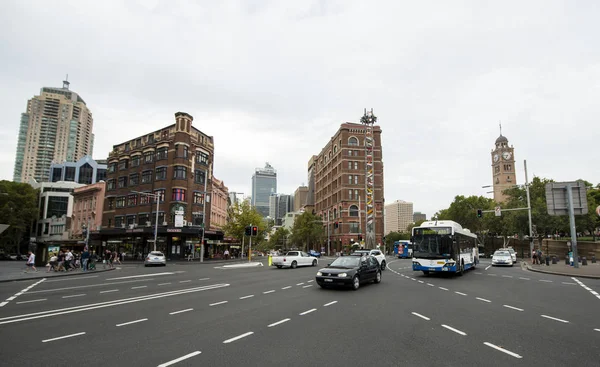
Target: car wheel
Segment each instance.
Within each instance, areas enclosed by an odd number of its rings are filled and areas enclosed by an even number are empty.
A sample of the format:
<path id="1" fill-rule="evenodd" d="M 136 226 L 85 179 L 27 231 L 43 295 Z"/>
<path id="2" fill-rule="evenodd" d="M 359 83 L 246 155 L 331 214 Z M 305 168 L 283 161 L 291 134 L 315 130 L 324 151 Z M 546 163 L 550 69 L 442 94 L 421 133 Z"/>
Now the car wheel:
<path id="1" fill-rule="evenodd" d="M 423 271 L 423 273 L 426 277 L 427 276 L 429 275 L 429 271 Z"/>
<path id="2" fill-rule="evenodd" d="M 313 260 L 312 264 L 313 268 L 315 266 L 317 266 L 317 260 Z"/>
<path id="3" fill-rule="evenodd" d="M 148 264 L 144 264 L 145 268 L 146 267 L 150 266 Z"/>
<path id="4" fill-rule="evenodd" d="M 319 284 L 320 287 L 324 289 L 326 289 L 327 288 L 325 284 Z"/>
<path id="5" fill-rule="evenodd" d="M 280 269 L 283 267 L 281 265 L 277 265 L 277 268 Z"/>
<path id="6" fill-rule="evenodd" d="M 352 286 L 353 290 L 355 290 L 359 289 L 360 285 L 360 280 L 358 275 L 356 275 L 353 277 Z"/>
<path id="7" fill-rule="evenodd" d="M 381 282 L 381 278 L 382 274 L 381 271 L 377 271 L 376 276 L 374 282 L 376 284 L 377 284 Z"/>
<path id="8" fill-rule="evenodd" d="M 293 261 L 291 265 L 291 268 L 294 269 L 297 267 L 297 262 L 295 261 Z"/>
<path id="9" fill-rule="evenodd" d="M 381 269 L 382 271 L 386 269 L 386 261 L 384 260 L 382 260 L 381 265 Z"/>

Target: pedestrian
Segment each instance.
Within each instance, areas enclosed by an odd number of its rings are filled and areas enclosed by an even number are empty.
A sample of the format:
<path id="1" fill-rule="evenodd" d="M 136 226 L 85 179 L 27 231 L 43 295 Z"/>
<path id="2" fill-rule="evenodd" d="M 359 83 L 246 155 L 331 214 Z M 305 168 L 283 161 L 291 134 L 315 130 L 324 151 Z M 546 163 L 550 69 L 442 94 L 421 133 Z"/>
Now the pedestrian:
<path id="1" fill-rule="evenodd" d="M 112 266 L 112 255 L 110 250 L 106 249 L 103 261 L 103 267 L 105 270 L 107 265 L 110 269 Z"/>
<path id="2" fill-rule="evenodd" d="M 49 261 L 49 267 L 47 272 L 54 271 L 56 272 L 57 270 L 58 260 L 57 256 L 53 254 Z"/>
<path id="3" fill-rule="evenodd" d="M 34 272 L 36 272 L 38 271 L 35 266 L 35 256 L 32 251 L 28 251 L 28 259 L 26 263 L 26 268 L 25 273 L 28 273 L 30 268 L 34 270 Z"/>
<path id="4" fill-rule="evenodd" d="M 73 254 L 72 253 L 68 248 L 67 251 L 65 255 L 64 265 L 65 269 L 65 271 L 67 271 L 71 270 L 71 262 L 74 258 Z"/>
<path id="5" fill-rule="evenodd" d="M 90 254 L 87 247 L 85 247 L 83 252 L 81 255 L 81 267 L 83 272 L 86 272 L 87 270 L 87 266 L 90 255 Z"/>
<path id="6" fill-rule="evenodd" d="M 114 260 L 113 260 L 115 263 L 119 263 L 117 264 L 122 265 L 120 259 L 120 255 L 118 251 L 116 253 L 115 251 Z"/>
<path id="7" fill-rule="evenodd" d="M 224 254 L 226 260 L 230 259 L 229 258 L 229 253 L 228 249 L 225 249 Z"/>

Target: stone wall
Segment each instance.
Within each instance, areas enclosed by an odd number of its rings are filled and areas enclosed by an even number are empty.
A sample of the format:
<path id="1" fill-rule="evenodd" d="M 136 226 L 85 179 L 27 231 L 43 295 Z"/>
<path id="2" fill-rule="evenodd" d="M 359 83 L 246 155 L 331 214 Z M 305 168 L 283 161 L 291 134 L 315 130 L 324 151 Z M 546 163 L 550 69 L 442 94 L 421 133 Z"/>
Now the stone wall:
<path id="1" fill-rule="evenodd" d="M 560 240 L 544 239 L 542 242 L 542 247 L 541 249 L 543 253 L 558 256 L 561 260 L 565 257 L 568 251 L 567 244 L 568 240 Z M 578 255 L 581 256 L 586 256 L 589 260 L 594 253 L 596 258 L 600 258 L 600 242 L 582 241 L 577 241 Z M 521 258 L 525 257 L 529 259 L 529 241 L 510 238 L 507 246 L 513 247 L 517 253 L 517 256 Z M 496 250 L 504 246 L 504 238 L 486 238 L 485 249 L 485 254 L 489 256 Z M 539 242 L 537 239 L 534 243 L 537 249 Z"/>

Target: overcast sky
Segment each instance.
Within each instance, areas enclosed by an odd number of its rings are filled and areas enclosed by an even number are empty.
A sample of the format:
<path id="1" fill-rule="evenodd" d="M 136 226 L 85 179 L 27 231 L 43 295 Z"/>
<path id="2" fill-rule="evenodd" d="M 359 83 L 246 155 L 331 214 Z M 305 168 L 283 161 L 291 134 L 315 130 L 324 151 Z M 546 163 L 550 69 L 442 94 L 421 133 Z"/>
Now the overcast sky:
<path id="1" fill-rule="evenodd" d="M 67 73 L 73 90 L 80 94 L 94 114 L 95 159 L 105 159 L 113 145 L 174 123 L 174 113 L 181 110 L 194 116 L 194 126 L 215 138 L 215 174 L 232 191 L 250 193 L 253 170 L 268 161 L 278 172 L 278 192 L 291 194 L 299 185 L 307 183 L 307 163 L 312 154 L 317 154 L 343 122 L 358 122 L 365 108 L 373 108 L 382 129 L 386 203 L 398 200 L 414 202 L 414 210 L 430 215 L 449 206 L 456 194 L 493 196 L 480 187 L 492 182 L 491 152 L 502 121 L 502 132 L 515 148 L 518 184 L 524 181 L 523 162 L 526 158 L 530 175 L 565 181 L 581 178 L 600 184 L 598 161 L 600 98 L 600 1 L 348 1 L 175 1 L 144 0 L 116 1 L 8 1 L 0 1 L 0 179 L 12 180 L 20 114 L 25 111 L 27 99 L 37 95 L 42 86 L 60 87 Z"/>

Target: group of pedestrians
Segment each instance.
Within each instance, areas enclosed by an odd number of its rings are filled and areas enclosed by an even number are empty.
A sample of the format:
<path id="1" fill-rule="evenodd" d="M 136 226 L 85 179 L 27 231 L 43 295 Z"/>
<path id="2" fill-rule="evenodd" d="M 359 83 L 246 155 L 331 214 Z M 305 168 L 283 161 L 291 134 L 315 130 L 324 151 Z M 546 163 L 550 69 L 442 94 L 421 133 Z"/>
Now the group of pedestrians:
<path id="1" fill-rule="evenodd" d="M 541 265 L 542 263 L 543 258 L 542 257 L 543 253 L 542 253 L 541 249 L 537 248 L 539 249 L 534 249 L 532 253 L 532 263 L 535 265 Z"/>

